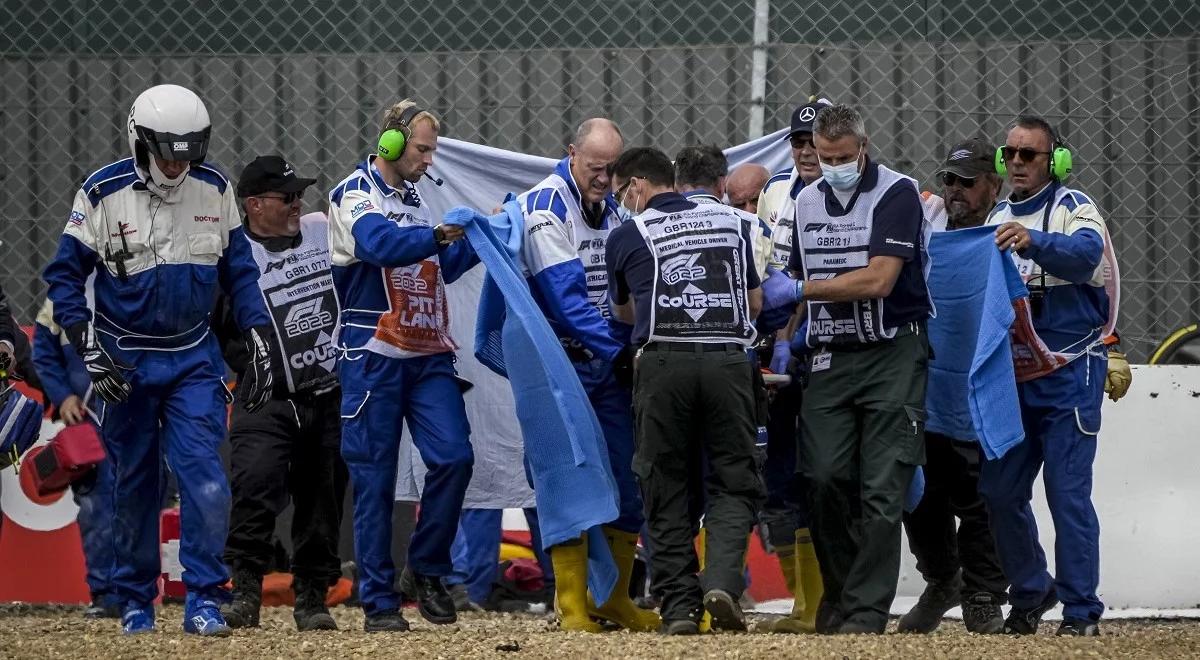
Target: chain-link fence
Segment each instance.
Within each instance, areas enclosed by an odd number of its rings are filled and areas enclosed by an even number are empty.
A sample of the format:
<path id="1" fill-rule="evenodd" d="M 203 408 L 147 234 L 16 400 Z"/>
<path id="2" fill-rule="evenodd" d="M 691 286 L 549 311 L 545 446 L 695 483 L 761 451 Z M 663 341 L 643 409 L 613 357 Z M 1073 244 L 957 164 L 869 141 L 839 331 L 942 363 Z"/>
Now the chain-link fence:
<path id="1" fill-rule="evenodd" d="M 281 152 L 325 187 L 344 176 L 371 146 L 383 106 L 409 95 L 442 115 L 447 135 L 509 149 L 557 157 L 577 122 L 589 116 L 607 115 L 619 123 L 631 144 L 653 144 L 670 153 L 691 143 L 735 144 L 786 125 L 791 109 L 814 93 L 864 109 L 875 157 L 933 187 L 932 176 L 950 143 L 978 134 L 999 141 L 1008 122 L 1022 111 L 1042 114 L 1057 126 L 1076 155 L 1073 185 L 1094 197 L 1109 221 L 1124 278 L 1121 331 L 1134 357 L 1144 358 L 1168 332 L 1200 316 L 1200 29 L 1200 4 L 1192 0 L 1017 0 L 1001 3 L 887 0 L 733 0 L 723 3 L 694 0 L 542 1 L 409 3 L 351 1 L 156 3 L 111 0 L 3 0 L 0 17 L 0 237 L 4 242 L 0 276 L 26 322 L 44 291 L 38 273 L 52 254 L 78 184 L 99 165 L 128 155 L 123 123 L 133 98 L 148 85 L 171 82 L 191 87 L 206 101 L 215 127 L 210 159 L 234 171 L 256 154 Z"/>

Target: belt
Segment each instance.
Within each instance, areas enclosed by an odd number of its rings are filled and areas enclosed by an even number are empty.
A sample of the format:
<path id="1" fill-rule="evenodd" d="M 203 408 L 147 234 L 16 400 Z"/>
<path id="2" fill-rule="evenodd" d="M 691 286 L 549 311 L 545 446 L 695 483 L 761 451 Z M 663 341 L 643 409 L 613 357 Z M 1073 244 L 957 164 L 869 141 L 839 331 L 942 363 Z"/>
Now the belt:
<path id="1" fill-rule="evenodd" d="M 113 338 L 118 349 L 125 350 L 172 351 L 184 350 L 196 346 L 207 337 L 210 329 L 210 321 L 206 319 L 189 329 L 176 335 L 166 336 L 158 336 L 138 334 L 120 326 L 100 313 L 95 313 L 94 318 L 95 328 L 97 332 Z"/>
<path id="2" fill-rule="evenodd" d="M 893 337 L 879 340 L 874 342 L 863 342 L 831 343 L 822 345 L 817 348 L 838 352 L 855 352 L 869 350 L 876 347 L 888 345 L 898 339 L 908 336 L 924 332 L 925 321 L 913 321 L 897 327 Z"/>
<path id="3" fill-rule="evenodd" d="M 645 345 L 641 350 L 646 351 L 687 352 L 701 353 L 706 352 L 746 352 L 746 347 L 741 344 L 732 342 L 712 343 L 688 342 L 671 342 L 657 341 Z"/>

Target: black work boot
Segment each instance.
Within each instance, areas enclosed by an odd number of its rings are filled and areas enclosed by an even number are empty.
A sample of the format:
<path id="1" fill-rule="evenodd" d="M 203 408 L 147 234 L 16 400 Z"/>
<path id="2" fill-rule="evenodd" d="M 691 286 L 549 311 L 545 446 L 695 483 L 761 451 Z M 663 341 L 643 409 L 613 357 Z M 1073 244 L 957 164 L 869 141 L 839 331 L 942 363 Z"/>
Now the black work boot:
<path id="1" fill-rule="evenodd" d="M 1013 607 L 1010 612 L 1005 622 L 1003 630 L 1004 634 L 1027 635 L 1036 634 L 1040 622 L 1043 615 L 1058 603 L 1055 588 L 1052 586 L 1038 606 L 1028 609 Z"/>
<path id="2" fill-rule="evenodd" d="M 450 624 L 457 622 L 457 614 L 452 596 L 447 590 L 441 578 L 437 576 L 428 576 L 419 574 L 406 567 L 402 573 L 400 582 L 401 590 L 409 597 L 417 601 L 419 613 L 428 621 L 435 624 Z"/>
<path id="3" fill-rule="evenodd" d="M 1003 630 L 1004 622 L 1000 598 L 989 592 L 978 592 L 964 599 L 962 606 L 963 622 L 968 632 L 979 634 L 997 634 Z"/>
<path id="4" fill-rule="evenodd" d="M 336 623 L 325 605 L 325 600 L 327 593 L 327 587 L 324 580 L 315 580 L 296 577 L 293 584 L 295 594 L 294 617 L 298 631 L 302 632 L 316 630 L 337 630 Z"/>
<path id="5" fill-rule="evenodd" d="M 928 583 L 917 603 L 911 610 L 899 619 L 897 632 L 927 634 L 937 629 L 947 611 L 960 604 L 963 584 L 960 574 L 956 573 L 951 579 Z"/>
<path id="6" fill-rule="evenodd" d="M 93 619 L 109 618 L 118 619 L 122 618 L 122 607 L 117 601 L 117 597 L 113 594 L 103 594 L 91 593 L 91 604 L 84 610 L 84 618 Z"/>
<path id="7" fill-rule="evenodd" d="M 456 610 L 460 612 L 477 611 L 481 611 L 484 609 L 479 605 L 471 600 L 467 587 L 462 584 L 449 585 L 448 590 L 451 595 Z"/>
<path id="8" fill-rule="evenodd" d="M 743 632 L 747 631 L 745 616 L 738 600 L 725 590 L 713 589 L 705 593 L 703 602 L 705 609 L 712 617 L 712 628 L 718 630 L 734 631 Z"/>
<path id="9" fill-rule="evenodd" d="M 827 635 L 836 634 L 845 621 L 845 615 L 839 604 L 827 599 L 822 599 L 817 611 L 815 621 L 815 626 L 817 634 L 825 634 Z"/>
<path id="10" fill-rule="evenodd" d="M 367 616 L 364 623 L 364 630 L 369 633 L 378 632 L 407 632 L 410 628 L 409 624 L 405 618 L 398 612 L 385 612 Z"/>
<path id="11" fill-rule="evenodd" d="M 1056 633 L 1057 636 L 1100 636 L 1098 622 L 1086 619 L 1068 618 L 1064 618 Z"/>
<path id="12" fill-rule="evenodd" d="M 252 571 L 239 569 L 234 571 L 233 582 L 232 602 L 220 606 L 220 611 L 230 629 L 259 627 L 262 596 L 262 575 Z"/>

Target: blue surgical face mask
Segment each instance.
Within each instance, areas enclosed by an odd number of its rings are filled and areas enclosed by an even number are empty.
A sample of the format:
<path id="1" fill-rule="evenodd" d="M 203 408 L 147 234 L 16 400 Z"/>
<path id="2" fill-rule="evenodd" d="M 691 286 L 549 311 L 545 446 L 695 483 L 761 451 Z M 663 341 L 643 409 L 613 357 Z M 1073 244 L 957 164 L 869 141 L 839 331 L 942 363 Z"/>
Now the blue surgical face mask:
<path id="1" fill-rule="evenodd" d="M 835 166 L 820 162 L 820 166 L 824 179 L 833 189 L 844 191 L 851 190 L 856 187 L 861 177 L 860 166 L 861 148 L 859 154 L 853 161 Z"/>

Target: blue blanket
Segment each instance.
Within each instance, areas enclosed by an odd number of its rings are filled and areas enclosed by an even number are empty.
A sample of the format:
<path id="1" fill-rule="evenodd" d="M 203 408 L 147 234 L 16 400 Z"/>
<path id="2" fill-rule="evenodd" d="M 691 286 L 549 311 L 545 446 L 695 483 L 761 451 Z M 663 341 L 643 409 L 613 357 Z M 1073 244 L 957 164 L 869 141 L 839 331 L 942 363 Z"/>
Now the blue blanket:
<path id="1" fill-rule="evenodd" d="M 602 429 L 575 371 L 533 297 L 516 261 L 524 234 L 524 218 L 516 201 L 507 201 L 502 213 L 488 218 L 471 209 L 455 208 L 446 214 L 446 223 L 465 224 L 467 236 L 487 270 L 477 316 L 476 357 L 492 370 L 510 380 L 524 443 L 526 463 L 534 491 L 544 549 L 588 534 L 589 549 L 588 583 L 597 606 L 608 600 L 617 578 L 617 569 L 600 526 L 618 518 L 618 490 L 612 475 Z M 463 223 L 465 214 L 475 215 L 475 222 Z"/>
<path id="2" fill-rule="evenodd" d="M 929 242 L 930 269 L 928 287 L 938 315 L 928 323 L 929 337 L 934 356 L 930 362 L 926 406 L 928 415 L 926 429 L 955 439 L 979 441 L 988 460 L 998 458 L 1024 438 L 1009 339 L 1009 329 L 1014 319 L 1012 299 L 1029 295 L 1008 253 L 997 250 L 994 241 L 994 227 L 980 227 L 934 233 Z"/>

